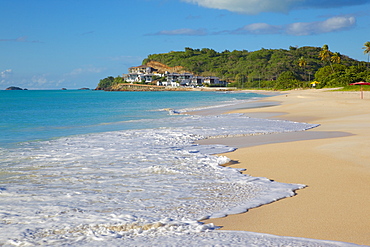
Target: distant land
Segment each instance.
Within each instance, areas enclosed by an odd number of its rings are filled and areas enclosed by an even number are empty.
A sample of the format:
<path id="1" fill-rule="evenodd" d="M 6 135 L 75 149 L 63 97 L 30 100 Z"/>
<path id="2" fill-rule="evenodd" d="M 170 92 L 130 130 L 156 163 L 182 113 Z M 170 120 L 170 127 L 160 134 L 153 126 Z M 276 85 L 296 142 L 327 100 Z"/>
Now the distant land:
<path id="1" fill-rule="evenodd" d="M 356 60 L 338 52 L 331 51 L 327 45 L 323 45 L 323 47 L 313 47 L 309 46 L 301 47 L 289 47 L 289 49 L 261 49 L 257 51 L 238 50 L 218 52 L 210 48 L 196 49 L 186 47 L 184 51 L 172 51 L 167 53 L 157 54 L 151 54 L 143 60 L 142 64 L 160 70 L 172 69 L 163 74 L 162 78 L 155 78 L 151 84 L 155 86 L 158 81 L 168 80 L 166 74 L 173 73 L 190 73 L 194 76 L 213 77 L 217 77 L 222 81 L 226 81 L 229 87 L 246 88 L 283 89 L 311 87 L 313 85 L 320 88 L 325 87 L 342 87 L 347 86 L 351 83 L 359 81 L 370 81 L 369 63 Z M 123 76 L 118 76 L 102 86 L 102 79 L 97 88 L 104 90 L 108 89 L 112 89 L 114 85 L 125 83 Z"/>
<path id="2" fill-rule="evenodd" d="M 22 88 L 14 86 L 12 86 L 5 89 L 6 90 L 29 90 L 26 88 L 22 89 Z M 80 88 L 77 90 L 92 90 L 89 88 L 83 87 L 85 88 Z M 61 88 L 61 90 L 67 90 L 67 88 Z"/>
<path id="3" fill-rule="evenodd" d="M 23 89 L 19 87 L 12 86 L 5 89 L 8 90 L 26 90 L 28 89 Z"/>

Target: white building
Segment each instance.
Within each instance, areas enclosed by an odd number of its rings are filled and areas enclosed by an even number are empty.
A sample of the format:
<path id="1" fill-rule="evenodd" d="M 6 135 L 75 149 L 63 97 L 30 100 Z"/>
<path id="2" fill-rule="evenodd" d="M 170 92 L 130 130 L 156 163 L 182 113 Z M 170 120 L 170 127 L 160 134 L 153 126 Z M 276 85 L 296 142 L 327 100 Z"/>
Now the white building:
<path id="1" fill-rule="evenodd" d="M 141 66 L 130 67 L 128 70 L 130 74 L 136 74 L 134 73 L 141 74 L 147 74 L 152 73 L 156 71 L 158 71 L 153 68 L 145 65 L 139 65 Z"/>
<path id="2" fill-rule="evenodd" d="M 195 76 L 191 78 L 191 80 L 190 85 L 194 87 L 196 87 L 203 86 L 204 78 L 205 77 L 199 76 Z"/>
<path id="3" fill-rule="evenodd" d="M 166 81 L 162 81 L 164 82 L 157 82 L 158 87 L 159 86 L 174 87 L 178 87 L 181 85 L 176 81 L 170 81 L 172 82 Z"/>
<path id="4" fill-rule="evenodd" d="M 151 67 L 144 65 L 138 66 L 129 68 L 129 74 L 123 75 L 125 81 L 132 83 L 141 83 L 143 82 L 148 84 L 153 82 L 153 78 L 158 76 L 161 77 L 166 77 L 166 81 L 158 81 L 156 85 L 160 86 L 177 87 L 181 86 L 188 87 L 197 87 L 205 85 L 203 84 L 226 86 L 227 84 L 226 82 L 220 81 L 218 77 L 211 76 L 211 77 L 194 76 L 193 74 L 189 73 L 173 73 L 165 72 L 165 74 L 161 74 L 155 69 Z"/>
<path id="5" fill-rule="evenodd" d="M 204 83 L 207 84 L 211 85 L 218 84 L 219 84 L 219 78 L 217 77 L 210 76 L 212 77 L 205 77 L 204 79 Z"/>

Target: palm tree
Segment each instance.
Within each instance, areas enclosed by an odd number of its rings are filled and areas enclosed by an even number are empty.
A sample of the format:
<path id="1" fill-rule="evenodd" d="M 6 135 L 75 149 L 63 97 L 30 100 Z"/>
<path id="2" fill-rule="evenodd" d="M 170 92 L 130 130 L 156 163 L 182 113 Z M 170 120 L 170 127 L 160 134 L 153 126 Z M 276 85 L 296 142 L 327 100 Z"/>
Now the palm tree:
<path id="1" fill-rule="evenodd" d="M 308 64 L 307 63 L 303 56 L 299 58 L 301 59 L 298 60 L 298 64 L 300 67 L 304 67 Z"/>
<path id="2" fill-rule="evenodd" d="M 330 57 L 330 52 L 328 47 L 329 46 L 325 44 L 324 46 L 323 44 L 321 51 L 319 52 L 319 56 L 323 62 L 324 61 L 327 60 L 328 57 Z"/>
<path id="3" fill-rule="evenodd" d="M 319 54 L 319 58 L 320 57 L 322 61 L 328 61 L 332 69 L 332 72 L 334 72 L 333 66 L 332 65 L 330 59 L 331 51 L 330 53 L 329 48 L 327 44 L 323 45 L 322 49 Z"/>
<path id="4" fill-rule="evenodd" d="M 369 64 L 370 50 L 370 41 L 366 41 L 368 42 L 365 42 L 363 49 L 364 49 L 364 54 L 368 54 L 368 62 Z M 368 68 L 368 63 L 367 66 Z"/>
<path id="5" fill-rule="evenodd" d="M 307 62 L 302 55 L 298 61 L 298 66 L 304 69 L 305 76 L 306 78 L 306 72 L 305 68 L 307 64 Z"/>
<path id="6" fill-rule="evenodd" d="M 341 63 L 341 57 L 340 53 L 336 52 L 335 52 L 331 58 L 331 60 L 330 58 L 331 62 L 335 63 L 339 63 L 337 64 Z"/>

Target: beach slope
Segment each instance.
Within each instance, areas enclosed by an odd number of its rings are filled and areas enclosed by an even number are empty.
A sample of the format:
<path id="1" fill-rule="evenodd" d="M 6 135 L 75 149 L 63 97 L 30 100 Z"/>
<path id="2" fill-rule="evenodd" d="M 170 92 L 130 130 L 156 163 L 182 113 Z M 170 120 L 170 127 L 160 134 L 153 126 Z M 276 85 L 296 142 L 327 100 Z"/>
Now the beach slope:
<path id="1" fill-rule="evenodd" d="M 240 230 L 278 235 L 340 241 L 366 245 L 370 245 L 370 101 L 370 94 L 365 94 L 361 100 L 359 92 L 344 92 L 324 90 L 296 90 L 266 99 L 265 101 L 278 101 L 282 103 L 263 108 L 243 109 L 237 111 L 252 117 L 265 117 L 317 124 L 321 126 L 303 133 L 288 133 L 284 134 L 220 139 L 206 140 L 202 143 L 216 143 L 240 147 L 235 152 L 226 154 L 237 163 L 231 166 L 246 169 L 245 173 L 258 177 L 265 177 L 279 182 L 304 184 L 308 187 L 298 191 L 296 196 L 282 200 L 250 210 L 246 213 L 207 221 L 223 227 L 222 230 Z"/>

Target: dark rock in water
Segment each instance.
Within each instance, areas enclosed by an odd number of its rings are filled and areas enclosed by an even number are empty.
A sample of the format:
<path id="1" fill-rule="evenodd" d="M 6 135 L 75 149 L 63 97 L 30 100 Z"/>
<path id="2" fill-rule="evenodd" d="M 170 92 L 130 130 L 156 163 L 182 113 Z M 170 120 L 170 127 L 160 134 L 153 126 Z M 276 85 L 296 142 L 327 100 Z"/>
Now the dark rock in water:
<path id="1" fill-rule="evenodd" d="M 62 90 L 68 90 L 66 88 L 62 88 Z"/>
<path id="2" fill-rule="evenodd" d="M 7 88 L 5 89 L 7 90 L 23 90 L 23 89 L 19 87 L 12 86 Z"/>

